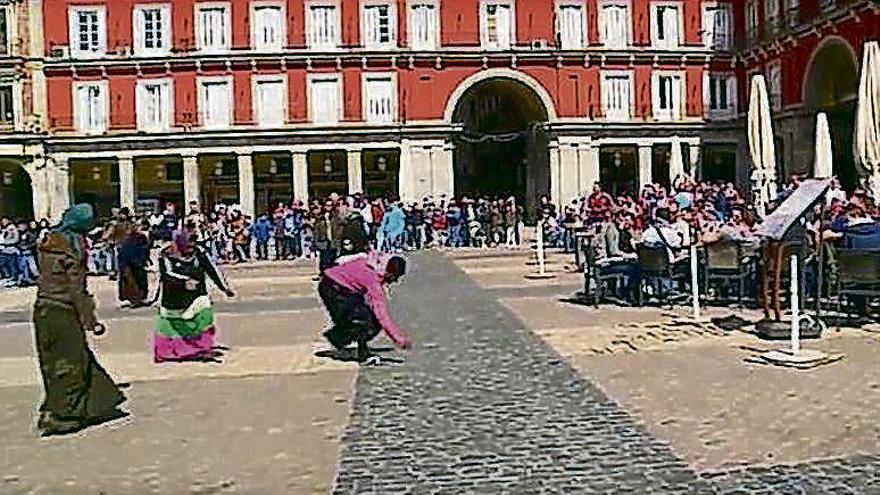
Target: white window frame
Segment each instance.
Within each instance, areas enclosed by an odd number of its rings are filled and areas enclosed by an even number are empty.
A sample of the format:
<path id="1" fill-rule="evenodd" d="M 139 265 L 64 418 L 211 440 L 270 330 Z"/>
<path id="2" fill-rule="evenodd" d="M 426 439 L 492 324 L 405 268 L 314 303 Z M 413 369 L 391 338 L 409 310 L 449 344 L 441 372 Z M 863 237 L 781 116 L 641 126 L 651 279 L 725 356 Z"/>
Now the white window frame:
<path id="1" fill-rule="evenodd" d="M 765 68 L 765 76 L 767 83 L 768 96 L 770 100 L 772 111 L 779 111 L 783 109 L 784 85 L 784 75 L 781 61 L 776 60 L 767 64 Z M 778 88 L 774 82 L 773 73 L 778 71 Z"/>
<path id="2" fill-rule="evenodd" d="M 104 57 L 107 51 L 107 24 L 106 7 L 103 5 L 78 5 L 68 7 L 68 25 L 69 45 L 71 57 L 84 59 Z M 81 12 L 89 12 L 94 10 L 97 14 L 98 26 L 98 45 L 95 51 L 89 50 L 80 50 L 79 45 L 78 14 Z"/>
<path id="3" fill-rule="evenodd" d="M 481 0 L 479 4 L 480 32 L 481 45 L 484 50 L 508 50 L 512 48 L 516 45 L 517 38 L 516 29 L 516 5 L 515 1 L 509 0 Z M 509 9 L 510 17 L 510 23 L 508 35 L 509 39 L 506 46 L 502 43 L 496 44 L 490 43 L 488 39 L 488 6 L 495 5 L 505 6 Z"/>
<path id="4" fill-rule="evenodd" d="M 586 48 L 589 43 L 588 25 L 587 6 L 585 0 L 557 0 L 555 7 L 556 17 L 556 32 L 559 33 L 560 44 L 559 48 L 565 50 L 577 50 Z M 563 34 L 562 11 L 564 7 L 578 6 L 581 10 L 581 40 L 577 43 L 567 47 L 566 38 Z"/>
<path id="5" fill-rule="evenodd" d="M 198 104 L 198 108 L 199 124 L 201 128 L 208 130 L 221 130 L 231 128 L 234 123 L 234 80 L 232 76 L 202 76 L 197 78 Z M 229 90 L 228 113 L 228 125 L 216 125 L 218 124 L 209 125 L 206 120 L 207 97 L 207 93 L 205 89 L 205 84 L 218 83 L 227 83 Z"/>
<path id="6" fill-rule="evenodd" d="M 277 52 L 282 51 L 287 45 L 288 36 L 287 25 L 287 21 L 286 2 L 275 0 L 255 0 L 250 3 L 249 9 L 251 22 L 250 25 L 250 36 L 251 48 L 256 51 L 265 52 Z M 279 39 L 277 44 L 272 46 L 265 46 L 259 41 L 260 35 L 256 21 L 258 9 L 267 7 L 280 9 Z"/>
<path id="7" fill-rule="evenodd" d="M 391 125 L 399 121 L 398 104 L 399 96 L 397 74 L 394 72 L 364 72 L 361 77 L 362 99 L 362 119 L 366 124 L 377 125 Z M 369 121 L 367 112 L 369 97 L 367 89 L 368 85 L 368 80 L 373 79 L 390 79 L 392 88 L 391 117 L 390 121 Z"/>
<path id="8" fill-rule="evenodd" d="M 252 77 L 253 118 L 256 125 L 261 128 L 274 128 L 283 127 L 288 121 L 289 116 L 288 107 L 288 81 L 286 72 L 277 74 L 266 74 L 256 75 Z M 282 84 L 282 94 L 283 100 L 281 121 L 279 124 L 271 123 L 264 123 L 262 118 L 263 110 L 260 101 L 258 88 L 261 83 L 266 83 L 269 82 L 276 82 Z"/>
<path id="9" fill-rule="evenodd" d="M 7 26 L 6 41 L 6 56 L 15 56 L 19 55 L 19 49 L 13 41 L 18 39 L 18 25 L 19 17 L 15 8 L 9 4 L 4 5 L 0 5 L 0 9 L 5 10 Z"/>
<path id="10" fill-rule="evenodd" d="M 655 120 L 662 121 L 680 121 L 685 114 L 686 90 L 686 75 L 684 71 L 654 71 L 652 74 L 651 89 L 652 101 L 652 114 Z M 665 77 L 678 78 L 678 97 L 676 102 L 674 97 L 675 93 L 673 92 L 671 101 L 673 105 L 668 109 L 660 109 L 660 86 L 659 82 L 661 77 Z"/>
<path id="11" fill-rule="evenodd" d="M 738 94 L 737 79 L 735 73 L 731 72 L 713 72 L 705 71 L 703 78 L 703 92 L 704 116 L 715 119 L 730 118 L 735 117 L 738 112 Z M 711 79 L 727 79 L 727 97 L 728 109 L 711 109 Z"/>
<path id="12" fill-rule="evenodd" d="M 341 6 L 339 0 L 306 0 L 304 3 L 305 31 L 306 42 L 309 49 L 315 51 L 332 51 L 337 50 L 341 47 L 342 39 L 342 23 Z M 332 45 L 315 44 L 314 40 L 312 22 L 311 9 L 314 7 L 334 7 L 336 24 L 334 28 L 335 32 L 334 40 Z"/>
<path id="13" fill-rule="evenodd" d="M 11 91 L 12 101 L 11 99 L 12 106 L 13 118 L 11 122 L 1 125 L 6 129 L 20 130 L 24 121 L 23 108 L 23 91 L 22 82 L 19 80 L 3 78 L 5 79 L 0 80 L 0 86 L 8 86 Z"/>
<path id="14" fill-rule="evenodd" d="M 614 49 L 625 49 L 633 45 L 633 37 L 632 4 L 629 0 L 599 0 L 598 5 L 599 12 L 597 11 L 600 42 L 603 46 Z M 625 38 L 625 45 L 621 47 L 611 47 L 608 43 L 607 37 L 603 35 L 606 31 L 605 6 L 613 6 L 624 7 L 626 10 L 626 22 L 627 32 Z"/>
<path id="15" fill-rule="evenodd" d="M 132 12 L 132 23 L 134 39 L 134 44 L 133 51 L 135 56 L 159 56 L 166 55 L 171 53 L 172 39 L 172 11 L 171 4 L 165 3 L 148 3 L 146 4 L 135 4 Z M 162 24 L 163 29 L 161 33 L 163 48 L 146 48 L 145 43 L 145 31 L 142 13 L 146 10 L 161 10 Z"/>
<path id="16" fill-rule="evenodd" d="M 109 127 L 110 113 L 110 107 L 109 84 L 105 79 L 98 81 L 88 81 L 74 82 L 72 86 L 73 105 L 74 115 L 74 127 L 77 132 L 84 135 L 98 135 L 106 133 Z M 103 121 L 98 128 L 90 129 L 83 128 L 80 124 L 83 109 L 79 97 L 80 88 L 90 86 L 96 86 L 100 88 L 100 93 L 103 99 L 102 105 L 103 109 Z"/>
<path id="17" fill-rule="evenodd" d="M 408 46 L 414 50 L 424 50 L 433 51 L 439 49 L 441 42 L 440 36 L 441 28 L 441 23 L 440 8 L 438 0 L 410 0 L 407 4 L 407 18 Z M 414 17 L 416 5 L 432 5 L 434 14 L 434 28 L 431 32 L 431 38 L 428 44 L 420 45 L 416 43 L 415 36 L 415 30 L 412 28 L 415 24 Z"/>
<path id="18" fill-rule="evenodd" d="M 146 78 L 137 80 L 136 89 L 136 104 L 137 126 L 138 130 L 148 132 L 166 132 L 171 130 L 174 120 L 174 87 L 172 78 Z M 164 85 L 167 92 L 168 106 L 165 110 L 164 122 L 161 122 L 155 125 L 146 121 L 142 106 L 145 93 L 145 86 L 151 83 Z"/>
<path id="19" fill-rule="evenodd" d="M 664 49 L 677 49 L 681 47 L 683 42 L 684 19 L 683 6 L 683 2 L 676 0 L 668 1 L 652 1 L 650 4 L 650 18 L 649 22 L 650 26 L 652 47 Z M 660 34 L 656 20 L 661 7 L 664 8 L 675 8 L 677 13 L 677 39 L 673 40 L 666 39 L 665 32 L 663 41 L 659 36 Z"/>
<path id="20" fill-rule="evenodd" d="M 782 18 L 782 8 L 780 0 L 763 0 L 764 8 L 764 20 L 767 26 L 774 29 L 778 28 L 781 24 Z M 773 6 L 771 11 L 771 5 Z"/>
<path id="21" fill-rule="evenodd" d="M 368 49 L 393 49 L 397 47 L 398 33 L 398 22 L 396 1 L 384 0 L 362 0 L 360 7 L 360 34 L 363 46 Z M 371 28 L 368 25 L 367 12 L 368 8 L 384 5 L 388 7 L 389 15 L 389 41 L 385 42 L 371 42 L 368 31 Z"/>
<path id="22" fill-rule="evenodd" d="M 635 92 L 634 71 L 630 70 L 602 70 L 600 73 L 600 102 L 603 116 L 605 120 L 619 122 L 623 122 L 632 120 L 635 106 Z M 626 116 L 622 115 L 614 115 L 609 112 L 608 95 L 605 90 L 604 80 L 612 77 L 616 78 L 626 76 L 629 82 L 629 108 Z"/>
<path id="23" fill-rule="evenodd" d="M 760 0 L 745 0 L 745 5 L 744 9 L 745 17 L 745 26 L 747 38 L 752 39 L 758 36 L 759 23 L 758 6 L 757 2 Z"/>
<path id="24" fill-rule="evenodd" d="M 194 3 L 194 19 L 196 42 L 196 48 L 199 52 L 209 54 L 226 53 L 230 51 L 232 44 L 232 11 L 231 2 L 222 2 L 212 1 L 208 2 L 198 1 Z M 224 46 L 218 47 L 208 47 L 202 46 L 202 40 L 205 27 L 202 22 L 201 9 L 213 9 L 215 8 L 224 8 L 226 13 L 225 18 L 226 19 L 224 32 L 225 42 Z"/>
<path id="25" fill-rule="evenodd" d="M 733 42 L 734 31 L 733 24 L 734 20 L 732 4 L 725 2 L 707 2 L 702 5 L 702 18 L 701 22 L 702 32 L 702 40 L 705 47 L 711 49 L 730 51 L 733 47 Z M 716 16 L 723 12 L 727 19 L 727 31 L 723 34 L 724 43 L 718 43 L 717 21 L 713 18 L 713 24 L 709 27 L 708 20 L 708 13 L 710 9 L 716 10 Z M 710 33 L 713 37 L 710 41 Z"/>
<path id="26" fill-rule="evenodd" d="M 308 121 L 315 125 L 327 126 L 339 124 L 344 119 L 344 103 L 343 80 L 342 73 L 320 73 L 316 74 L 308 74 L 307 79 Z M 335 122 L 331 122 L 315 123 L 316 110 L 315 103 L 312 92 L 312 86 L 315 81 L 334 81 L 337 87 L 337 113 Z"/>

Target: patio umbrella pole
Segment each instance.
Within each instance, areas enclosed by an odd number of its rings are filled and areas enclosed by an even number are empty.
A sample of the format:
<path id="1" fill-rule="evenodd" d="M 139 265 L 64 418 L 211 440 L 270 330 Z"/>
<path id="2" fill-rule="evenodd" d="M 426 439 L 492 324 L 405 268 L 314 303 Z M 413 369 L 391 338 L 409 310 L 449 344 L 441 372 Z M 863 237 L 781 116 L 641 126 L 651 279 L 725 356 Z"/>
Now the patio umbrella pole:
<path id="1" fill-rule="evenodd" d="M 791 289 L 791 354 L 796 355 L 800 353 L 800 313 L 799 308 L 800 302 L 799 298 L 798 263 L 798 259 L 797 255 L 792 255 L 790 259 L 790 267 L 791 275 L 790 279 Z"/>
<path id="2" fill-rule="evenodd" d="M 692 240 L 690 248 L 690 263 L 691 277 L 692 297 L 693 319 L 700 319 L 701 315 L 701 311 L 699 297 L 698 274 L 697 269 L 698 265 L 696 244 Z"/>

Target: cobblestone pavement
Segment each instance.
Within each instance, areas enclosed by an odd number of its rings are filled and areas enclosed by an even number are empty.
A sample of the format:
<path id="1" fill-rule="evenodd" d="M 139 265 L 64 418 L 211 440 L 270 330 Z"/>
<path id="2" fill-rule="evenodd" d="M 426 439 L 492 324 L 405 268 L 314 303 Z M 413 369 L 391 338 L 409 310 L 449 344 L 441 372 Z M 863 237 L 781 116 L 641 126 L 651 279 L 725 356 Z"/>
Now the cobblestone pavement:
<path id="1" fill-rule="evenodd" d="M 582 377 L 495 298 L 492 290 L 480 287 L 447 259 L 431 254 L 413 256 L 413 274 L 398 291 L 397 309 L 402 324 L 418 343 L 402 366 L 361 369 L 354 408 L 346 435 L 335 487 L 336 494 L 526 493 L 668 493 L 773 494 L 880 493 L 880 457 L 868 455 L 783 466 L 759 467 L 699 474 L 662 439 L 647 433 L 637 420 Z M 513 277 L 499 278 L 506 287 Z"/>

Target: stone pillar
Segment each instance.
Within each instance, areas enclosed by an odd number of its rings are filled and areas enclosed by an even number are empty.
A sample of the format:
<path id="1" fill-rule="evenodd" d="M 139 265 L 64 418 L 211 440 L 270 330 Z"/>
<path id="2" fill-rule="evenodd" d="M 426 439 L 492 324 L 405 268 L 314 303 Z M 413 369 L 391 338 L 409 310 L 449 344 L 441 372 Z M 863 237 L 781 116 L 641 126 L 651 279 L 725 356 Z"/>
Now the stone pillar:
<path id="1" fill-rule="evenodd" d="M 184 204 L 181 209 L 182 212 L 187 212 L 189 208 L 189 204 L 194 201 L 201 206 L 201 189 L 198 158 L 196 155 L 183 157 Z"/>
<path id="2" fill-rule="evenodd" d="M 49 202 L 50 219 L 54 222 L 59 221 L 65 210 L 70 207 L 71 200 L 70 181 L 70 172 L 67 156 L 54 156 L 47 161 L 47 180 L 50 197 Z"/>
<path id="3" fill-rule="evenodd" d="M 638 181 L 639 193 L 644 186 L 653 182 L 652 173 L 652 167 L 653 151 L 651 145 L 639 145 L 638 150 Z"/>
<path id="4" fill-rule="evenodd" d="M 451 143 L 445 143 L 431 148 L 430 159 L 431 172 L 432 180 L 431 193 L 436 196 L 446 194 L 448 198 L 454 196 L 454 145 Z"/>
<path id="5" fill-rule="evenodd" d="M 251 217 L 255 217 L 255 183 L 252 153 L 247 152 L 237 154 L 238 175 L 239 187 L 239 205 L 243 214 Z"/>
<path id="6" fill-rule="evenodd" d="M 566 204 L 580 194 L 581 180 L 580 176 L 581 168 L 579 152 L 581 145 L 577 142 L 559 144 L 560 170 L 560 202 Z"/>
<path id="7" fill-rule="evenodd" d="M 32 161 L 25 163 L 23 166 L 30 178 L 32 191 L 32 205 L 35 220 L 51 219 L 51 201 L 53 196 L 50 185 L 49 170 L 46 159 L 42 157 L 35 157 Z"/>
<path id="8" fill-rule="evenodd" d="M 362 152 L 359 150 L 352 150 L 347 152 L 347 168 L 348 190 L 349 194 L 362 193 L 363 189 Z"/>
<path id="9" fill-rule="evenodd" d="M 120 156 L 117 162 L 120 185 L 120 207 L 129 209 L 133 214 L 136 204 L 135 179 L 134 162 L 132 157 L 128 156 Z"/>
<path id="10" fill-rule="evenodd" d="M 689 144 L 688 151 L 688 157 L 690 165 L 691 177 L 697 180 L 701 180 L 703 175 L 700 161 L 701 155 L 701 147 L 699 142 L 695 144 Z"/>
<path id="11" fill-rule="evenodd" d="M 561 207 L 562 199 L 562 191 L 559 149 L 559 144 L 555 141 L 551 141 L 548 145 L 549 157 L 550 183 L 551 201 L 559 208 Z"/>
<path id="12" fill-rule="evenodd" d="M 592 191 L 593 185 L 599 183 L 601 178 L 600 169 L 600 149 L 598 145 L 591 143 L 586 147 L 582 147 L 581 151 L 583 156 L 582 163 L 582 168 L 581 179 L 582 183 L 581 187 L 584 192 L 588 194 Z"/>
<path id="13" fill-rule="evenodd" d="M 294 151 L 292 154 L 292 168 L 294 199 L 307 203 L 309 199 L 309 185 L 307 156 L 305 152 Z"/>

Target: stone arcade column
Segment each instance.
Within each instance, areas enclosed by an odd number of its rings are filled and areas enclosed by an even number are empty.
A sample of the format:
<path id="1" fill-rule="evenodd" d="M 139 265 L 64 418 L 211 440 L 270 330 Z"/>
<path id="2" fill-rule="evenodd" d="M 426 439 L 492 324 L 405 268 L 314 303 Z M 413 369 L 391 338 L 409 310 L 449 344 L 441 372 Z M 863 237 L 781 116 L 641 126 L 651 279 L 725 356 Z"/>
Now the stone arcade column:
<path id="1" fill-rule="evenodd" d="M 305 151 L 292 151 L 292 169 L 294 198 L 305 203 L 309 201 L 309 185 L 307 156 Z"/>
<path id="2" fill-rule="evenodd" d="M 238 173 L 239 205 L 243 214 L 254 218 L 255 214 L 255 184 L 252 154 L 248 151 L 237 154 Z"/>
<path id="3" fill-rule="evenodd" d="M 601 178 L 600 165 L 600 149 L 598 144 L 591 142 L 587 148 L 582 151 L 586 159 L 583 165 L 582 182 L 582 190 L 589 194 L 591 193 L 594 184 L 600 183 Z"/>
<path id="4" fill-rule="evenodd" d="M 32 161 L 25 163 L 23 167 L 30 177 L 32 192 L 33 212 L 35 220 L 50 219 L 52 214 L 51 209 L 52 206 L 51 201 L 53 196 L 50 182 L 49 169 L 47 165 L 48 160 L 42 157 L 35 157 Z"/>
<path id="5" fill-rule="evenodd" d="M 120 156 L 117 163 L 119 175 L 120 187 L 119 191 L 120 197 L 120 206 L 134 212 L 136 203 L 135 180 L 134 161 L 131 156 Z"/>
<path id="6" fill-rule="evenodd" d="M 65 210 L 69 207 L 71 202 L 70 179 L 70 172 L 67 156 L 53 156 L 47 160 L 47 176 L 48 190 L 50 195 L 49 202 L 50 220 L 56 222 L 60 220 Z"/>
<path id="7" fill-rule="evenodd" d="M 688 157 L 690 165 L 691 175 L 690 173 L 691 178 L 698 180 L 702 180 L 702 170 L 700 166 L 701 150 L 700 142 L 688 144 Z"/>
<path id="8" fill-rule="evenodd" d="M 184 205 L 182 205 L 181 211 L 186 212 L 190 203 L 194 201 L 201 206 L 201 189 L 199 169 L 198 159 L 197 155 L 183 156 Z"/>
<path id="9" fill-rule="evenodd" d="M 362 156 L 362 152 L 359 150 L 351 150 L 347 152 L 347 167 L 348 189 L 349 194 L 362 193 L 363 191 L 363 179 Z"/>
<path id="10" fill-rule="evenodd" d="M 593 184 L 599 181 L 599 149 L 589 137 L 571 137 L 569 138 L 560 138 L 559 152 L 560 158 L 560 171 L 562 195 L 562 201 L 567 202 L 591 191 Z"/>
<path id="11" fill-rule="evenodd" d="M 556 141 L 551 141 L 548 145 L 550 176 L 550 188 L 551 202 L 557 206 L 557 208 L 561 207 L 563 199 L 562 197 L 563 189 L 562 189 L 560 160 L 559 151 L 559 143 Z"/>
<path id="12" fill-rule="evenodd" d="M 652 173 L 653 150 L 651 145 L 646 145 L 640 144 L 638 148 L 638 187 L 640 192 L 644 186 L 653 182 Z"/>

